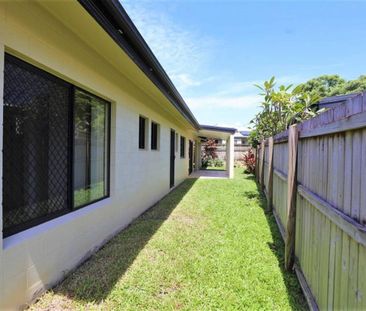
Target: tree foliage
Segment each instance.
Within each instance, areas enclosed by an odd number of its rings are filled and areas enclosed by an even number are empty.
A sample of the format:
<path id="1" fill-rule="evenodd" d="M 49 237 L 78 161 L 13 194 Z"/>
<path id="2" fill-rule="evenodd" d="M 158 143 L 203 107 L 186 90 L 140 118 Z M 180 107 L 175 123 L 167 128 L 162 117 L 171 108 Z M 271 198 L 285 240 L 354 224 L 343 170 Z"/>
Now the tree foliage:
<path id="1" fill-rule="evenodd" d="M 321 98 L 332 96 L 354 93 L 362 92 L 366 91 L 366 76 L 362 75 L 358 78 L 354 80 L 346 80 L 342 78 L 338 75 L 323 75 L 316 78 L 310 80 L 298 86 L 302 89 L 302 91 L 310 94 L 319 96 Z"/>
<path id="2" fill-rule="evenodd" d="M 215 139 L 208 139 L 203 145 L 202 163 L 202 167 L 206 167 L 209 165 L 210 161 L 217 159 L 217 145 Z"/>
<path id="3" fill-rule="evenodd" d="M 292 85 L 286 86 L 282 85 L 277 88 L 274 76 L 269 80 L 264 82 L 262 86 L 256 85 L 261 91 L 260 95 L 264 97 L 261 106 L 261 110 L 251 122 L 253 130 L 250 134 L 249 138 L 249 142 L 255 147 L 260 140 L 274 135 L 285 130 L 291 125 L 313 117 L 317 114 L 316 108 L 313 104 L 325 97 L 362 92 L 366 91 L 366 75 L 362 75 L 358 78 L 354 80 L 346 80 L 338 75 L 321 75 L 293 88 Z"/>
<path id="4" fill-rule="evenodd" d="M 209 139 L 204 143 L 203 158 L 209 160 L 216 159 L 217 157 L 217 145 L 215 139 Z"/>
<path id="5" fill-rule="evenodd" d="M 243 161 L 246 168 L 246 172 L 252 174 L 255 172 L 255 166 L 256 162 L 255 155 L 252 149 L 250 149 L 245 153 L 244 153 L 243 157 Z"/>
<path id="6" fill-rule="evenodd" d="M 262 109 L 251 122 L 253 130 L 250 134 L 249 139 L 250 143 L 255 146 L 263 139 L 274 135 L 285 130 L 291 125 L 301 121 L 312 117 L 316 115 L 316 111 L 313 104 L 319 100 L 319 96 L 305 92 L 299 86 L 294 88 L 290 84 L 289 86 L 281 85 L 277 88 L 276 87 L 275 77 L 273 77 L 269 80 L 264 82 L 263 86 L 256 85 L 261 91 L 260 95 L 263 96 L 263 100 L 261 104 Z"/>
<path id="7" fill-rule="evenodd" d="M 323 75 L 316 78 L 310 80 L 304 83 L 299 85 L 299 86 L 303 92 L 313 95 L 315 95 L 319 96 L 319 98 L 327 97 L 328 96 L 332 96 L 333 91 L 336 90 L 340 89 L 346 82 L 345 80 L 338 75 Z"/>

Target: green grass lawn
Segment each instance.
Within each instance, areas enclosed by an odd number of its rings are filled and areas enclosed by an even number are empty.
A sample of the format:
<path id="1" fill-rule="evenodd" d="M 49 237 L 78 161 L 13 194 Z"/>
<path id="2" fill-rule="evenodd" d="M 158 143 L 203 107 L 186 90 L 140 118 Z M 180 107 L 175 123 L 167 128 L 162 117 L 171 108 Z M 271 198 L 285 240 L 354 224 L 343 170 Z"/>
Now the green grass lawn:
<path id="1" fill-rule="evenodd" d="M 253 176 L 242 174 L 242 169 L 236 169 L 236 177 L 232 180 L 201 180 L 188 179 L 152 208 L 133 222 L 130 226 L 111 241 L 55 289 L 47 293 L 35 304 L 31 306 L 31 310 L 215 310 L 242 310 L 246 309 L 287 310 L 299 310 L 308 309 L 295 275 L 283 271 L 283 244 L 273 216 L 265 214 L 263 209 L 264 203 L 258 192 Z"/>

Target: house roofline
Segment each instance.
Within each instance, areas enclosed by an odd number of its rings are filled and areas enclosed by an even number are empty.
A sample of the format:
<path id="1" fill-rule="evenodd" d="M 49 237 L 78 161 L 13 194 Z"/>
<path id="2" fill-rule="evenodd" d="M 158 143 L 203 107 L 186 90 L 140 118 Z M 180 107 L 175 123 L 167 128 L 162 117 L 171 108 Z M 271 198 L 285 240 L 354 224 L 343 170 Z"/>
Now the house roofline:
<path id="1" fill-rule="evenodd" d="M 200 129 L 200 125 L 163 68 L 122 6 L 118 0 L 105 0 L 101 1 L 95 0 L 77 0 L 84 8 L 99 24 L 108 34 L 124 51 L 156 86 L 188 122 L 196 129 Z"/>

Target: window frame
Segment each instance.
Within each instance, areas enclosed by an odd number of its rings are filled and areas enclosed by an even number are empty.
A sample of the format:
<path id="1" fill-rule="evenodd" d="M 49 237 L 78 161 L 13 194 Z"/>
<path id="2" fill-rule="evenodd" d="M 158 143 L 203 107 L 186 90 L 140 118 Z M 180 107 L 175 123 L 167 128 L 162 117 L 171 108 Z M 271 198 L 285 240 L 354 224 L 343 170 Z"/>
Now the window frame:
<path id="1" fill-rule="evenodd" d="M 150 133 L 151 138 L 150 141 L 150 149 L 153 151 L 159 151 L 160 149 L 160 124 L 154 121 L 151 121 L 151 123 L 150 128 L 151 126 Z M 156 126 L 156 135 L 157 136 L 153 137 L 154 133 L 153 126 Z M 153 141 L 156 140 L 155 142 Z"/>
<path id="2" fill-rule="evenodd" d="M 179 151 L 179 146 L 180 144 L 179 135 L 177 131 L 175 134 L 175 153 L 178 153 Z"/>
<path id="3" fill-rule="evenodd" d="M 184 136 L 180 135 L 180 158 L 184 159 L 186 157 L 185 152 L 186 154 L 186 138 Z"/>
<path id="4" fill-rule="evenodd" d="M 141 150 L 148 150 L 149 148 L 149 119 L 143 115 L 139 115 L 138 135 L 138 149 Z M 143 141 L 144 145 L 145 146 L 141 147 L 140 142 L 141 135 L 140 120 L 143 119 L 144 119 L 144 129 L 143 136 L 144 134 Z"/>
<path id="5" fill-rule="evenodd" d="M 66 201 L 66 208 L 52 213 L 31 219 L 28 221 L 6 228 L 4 226 L 4 217 L 2 221 L 3 231 L 3 239 L 21 232 L 62 216 L 76 211 L 87 206 L 110 197 L 110 178 L 111 174 L 110 170 L 111 164 L 111 110 L 112 103 L 109 101 L 80 87 L 75 85 L 40 67 L 7 52 L 4 52 L 4 64 L 7 58 L 13 63 L 43 77 L 64 85 L 68 90 L 68 128 L 67 132 L 68 154 L 67 158 L 68 160 L 67 166 L 68 170 L 67 175 L 67 187 L 68 191 Z M 106 194 L 104 196 L 76 207 L 74 207 L 74 144 L 75 143 L 74 136 L 75 124 L 74 120 L 75 102 L 75 89 L 81 90 L 80 91 L 102 100 L 106 104 L 105 133 L 107 137 L 105 142 L 106 150 L 105 161 L 108 161 L 105 165 L 105 178 L 106 185 L 105 190 Z M 1 207 L 4 214 L 4 204 L 2 203 Z M 3 181 L 3 187 L 6 182 L 7 181 Z M 2 165 L 4 168 L 4 160 Z"/>
<path id="6" fill-rule="evenodd" d="M 70 197 L 71 203 L 71 210 L 75 211 L 87 206 L 95 203 L 110 197 L 110 163 L 111 129 L 111 102 L 108 101 L 99 96 L 96 95 L 88 91 L 76 86 L 73 86 L 72 95 L 73 97 L 71 110 L 72 116 L 72 131 L 71 136 L 72 142 L 71 146 L 72 150 L 72 157 L 71 172 L 72 176 L 71 183 L 71 199 Z M 105 164 L 106 168 L 106 195 L 100 198 L 91 201 L 81 205 L 75 207 L 74 200 L 74 165 L 73 160 L 75 155 L 74 150 L 74 136 L 75 126 L 74 122 L 75 100 L 75 89 L 85 93 L 89 95 L 97 98 L 105 102 L 106 106 L 106 113 L 107 115 L 104 121 L 105 124 L 107 121 L 107 126 L 105 127 L 106 131 L 107 141 L 105 142 L 106 146 L 106 153 L 105 160 L 108 162 Z"/>

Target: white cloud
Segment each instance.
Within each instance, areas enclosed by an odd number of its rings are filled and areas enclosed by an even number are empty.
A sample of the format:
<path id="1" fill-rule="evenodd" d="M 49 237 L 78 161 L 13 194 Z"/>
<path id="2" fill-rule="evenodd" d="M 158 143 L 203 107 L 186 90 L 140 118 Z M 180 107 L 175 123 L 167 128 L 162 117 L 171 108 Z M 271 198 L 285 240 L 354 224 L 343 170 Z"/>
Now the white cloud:
<path id="1" fill-rule="evenodd" d="M 201 81 L 195 80 L 188 74 L 187 73 L 183 73 L 181 74 L 175 74 L 171 76 L 171 79 L 175 81 L 179 84 L 185 87 L 199 86 L 203 83 Z"/>
<path id="2" fill-rule="evenodd" d="M 234 108 L 238 109 L 247 108 L 257 108 L 263 99 L 259 94 L 260 90 L 254 84 L 263 85 L 264 81 L 258 80 L 253 80 L 251 81 L 241 81 L 232 83 L 215 92 L 215 93 L 209 96 L 201 96 L 191 97 L 186 99 L 187 104 L 193 109 L 204 108 Z M 298 76 L 283 76 L 276 79 L 277 86 L 283 84 L 287 85 L 292 84 L 297 84 L 307 80 Z"/>
<path id="3" fill-rule="evenodd" d="M 195 31 L 180 27 L 165 14 L 152 9 L 148 2 L 138 3 L 135 1 L 128 1 L 123 4 L 131 18 L 155 55 L 173 81 L 179 89 L 199 86 L 205 81 L 192 78 L 197 76 L 202 71 L 202 67 L 210 62 L 211 58 L 211 51 L 214 44 L 213 40 Z"/>
<path id="4" fill-rule="evenodd" d="M 258 106 L 261 101 L 261 96 L 253 94 L 252 95 L 230 96 L 216 95 L 210 96 L 192 97 L 187 99 L 186 101 L 190 108 L 194 109 L 201 108 L 252 108 Z"/>
<path id="5" fill-rule="evenodd" d="M 226 87 L 222 90 L 217 93 L 217 95 L 223 96 L 237 94 L 244 94 L 242 93 L 251 94 L 256 94 L 261 92 L 255 85 L 263 85 L 265 80 L 252 80 L 250 81 L 243 81 L 235 82 Z M 289 85 L 291 84 L 296 85 L 303 82 L 307 80 L 307 79 L 297 75 L 291 76 L 283 76 L 275 79 L 277 86 L 282 85 Z M 272 77 L 268 77 L 268 81 L 269 79 Z"/>
<path id="6" fill-rule="evenodd" d="M 123 5 L 140 32 L 178 89 L 185 98 L 188 105 L 193 111 L 199 115 L 209 109 L 217 111 L 217 119 L 221 119 L 220 113 L 228 109 L 246 109 L 251 116 L 255 114 L 262 99 L 258 94 L 260 91 L 254 84 L 262 85 L 264 81 L 258 80 L 241 81 L 228 74 L 212 73 L 210 64 L 214 62 L 214 57 L 219 43 L 210 38 L 187 26 L 181 26 L 168 15 L 158 10 L 148 1 L 125 0 Z M 292 83 L 297 84 L 307 80 L 298 75 L 280 77 L 276 79 L 278 85 L 284 84 L 288 85 Z M 241 122 L 232 122 L 237 127 L 243 127 Z M 229 118 L 236 119 L 235 115 Z M 272 77 L 264 77 L 268 80 Z M 194 94 L 204 94 L 199 96 Z"/>

